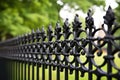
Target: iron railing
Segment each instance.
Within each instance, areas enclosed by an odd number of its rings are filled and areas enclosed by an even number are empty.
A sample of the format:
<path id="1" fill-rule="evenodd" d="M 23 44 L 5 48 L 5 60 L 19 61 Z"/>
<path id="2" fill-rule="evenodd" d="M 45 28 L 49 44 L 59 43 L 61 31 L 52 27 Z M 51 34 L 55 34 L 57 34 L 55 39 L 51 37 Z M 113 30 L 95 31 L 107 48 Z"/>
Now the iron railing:
<path id="1" fill-rule="evenodd" d="M 114 35 L 119 32 L 120 27 L 115 23 L 115 19 L 114 14 L 111 8 L 112 7 L 109 7 L 104 17 L 104 21 L 103 26 L 102 24 L 100 28 L 96 28 L 94 24 L 94 20 L 91 14 L 91 12 L 89 9 L 87 16 L 85 20 L 86 25 L 85 29 L 82 29 L 82 24 L 79 20 L 78 14 L 77 16 L 76 14 L 74 21 L 71 26 L 68 22 L 68 18 L 64 23 L 63 28 L 61 28 L 60 24 L 56 22 L 56 26 L 54 32 L 51 24 L 48 28 L 47 33 L 47 35 L 43 27 L 41 31 L 39 29 L 35 32 L 36 31 L 32 31 L 32 33 L 30 33 L 2 42 L 0 42 L 0 56 L 2 60 L 4 60 L 5 63 L 8 68 L 7 67 L 6 75 L 8 78 L 8 80 L 47 80 L 46 78 L 46 74 L 50 74 L 48 76 L 48 80 L 53 80 L 54 75 L 53 75 L 52 71 L 56 71 L 56 80 L 64 80 L 63 79 L 63 78 L 61 79 L 61 75 L 64 74 L 64 79 L 65 80 L 70 80 L 69 75 L 72 74 L 74 75 L 74 80 L 82 80 L 79 78 L 86 77 L 88 77 L 85 79 L 92 80 L 100 80 L 103 78 L 101 77 L 106 77 L 107 80 L 111 80 L 115 78 L 115 79 L 120 80 L 120 61 L 119 63 L 120 57 L 120 47 L 119 43 L 120 39 L 120 36 Z M 104 33 L 102 37 L 96 34 L 101 34 Z M 48 72 L 44 71 L 48 69 Z M 85 76 L 85 74 L 88 74 L 88 76 Z M 40 75 L 42 75 L 42 78 L 40 78 Z"/>

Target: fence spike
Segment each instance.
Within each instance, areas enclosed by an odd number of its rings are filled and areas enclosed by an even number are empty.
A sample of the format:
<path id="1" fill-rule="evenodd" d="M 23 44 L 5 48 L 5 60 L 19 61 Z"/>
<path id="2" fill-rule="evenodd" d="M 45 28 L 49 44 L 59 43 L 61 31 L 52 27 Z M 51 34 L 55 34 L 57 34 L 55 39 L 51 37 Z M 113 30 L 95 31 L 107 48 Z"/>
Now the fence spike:
<path id="1" fill-rule="evenodd" d="M 64 23 L 64 25 L 65 27 L 69 27 L 70 25 L 68 21 L 68 19 L 67 17 Z"/>
<path id="2" fill-rule="evenodd" d="M 32 38 L 31 35 L 30 31 L 28 34 L 28 38 L 27 36 L 28 40 L 29 44 L 30 43 Z"/>
<path id="3" fill-rule="evenodd" d="M 68 39 L 70 35 L 72 32 L 70 30 L 70 26 L 69 28 L 70 25 L 68 21 L 68 18 L 67 18 L 64 23 L 63 27 L 63 31 L 65 39 Z"/>
<path id="4" fill-rule="evenodd" d="M 53 34 L 52 27 L 51 23 L 48 27 L 47 33 L 48 35 L 48 40 L 51 41 L 54 35 Z"/>
<path id="5" fill-rule="evenodd" d="M 79 15 L 77 13 L 74 19 L 74 22 L 71 24 L 73 24 L 73 28 L 74 38 L 78 38 L 80 34 L 82 31 L 81 26 L 82 28 L 81 24 L 82 24 L 79 19 Z"/>
<path id="6" fill-rule="evenodd" d="M 109 6 L 107 12 L 106 10 L 106 15 L 102 18 L 104 18 L 104 23 L 110 27 L 113 25 L 115 19 L 114 12 L 112 10 L 111 6 Z"/>
<path id="7" fill-rule="evenodd" d="M 31 33 L 32 37 L 31 41 L 32 39 L 32 42 L 35 42 L 36 37 L 34 29 L 33 29 Z"/>
<path id="8" fill-rule="evenodd" d="M 25 45 L 28 41 L 27 36 L 28 36 L 27 32 L 24 36 L 25 40 Z"/>
<path id="9" fill-rule="evenodd" d="M 81 24 L 82 24 L 79 19 L 79 15 L 77 13 L 74 19 L 74 22 L 72 23 L 73 25 L 73 31 L 77 31 L 79 27 L 80 29 L 82 27 Z"/>
<path id="10" fill-rule="evenodd" d="M 46 33 L 45 32 L 44 27 L 42 27 L 41 34 L 42 41 L 44 41 L 46 37 Z"/>
<path id="11" fill-rule="evenodd" d="M 31 34 L 34 34 L 35 32 L 33 28 Z"/>
<path id="12" fill-rule="evenodd" d="M 92 16 L 92 12 L 89 8 L 87 15 L 85 23 L 86 21 L 86 27 L 91 28 L 93 28 L 94 22 L 94 20 Z"/>
<path id="13" fill-rule="evenodd" d="M 36 39 L 38 43 L 41 38 L 41 33 L 39 27 L 36 31 Z"/>
<path id="14" fill-rule="evenodd" d="M 80 23 L 79 19 L 79 15 L 77 13 L 74 19 L 74 22 L 79 23 Z"/>
<path id="15" fill-rule="evenodd" d="M 37 27 L 36 33 L 40 33 L 40 29 L 38 28 Z"/>
<path id="16" fill-rule="evenodd" d="M 56 39 L 59 40 L 62 34 L 61 31 L 60 23 L 58 22 L 57 21 L 55 31 Z"/>

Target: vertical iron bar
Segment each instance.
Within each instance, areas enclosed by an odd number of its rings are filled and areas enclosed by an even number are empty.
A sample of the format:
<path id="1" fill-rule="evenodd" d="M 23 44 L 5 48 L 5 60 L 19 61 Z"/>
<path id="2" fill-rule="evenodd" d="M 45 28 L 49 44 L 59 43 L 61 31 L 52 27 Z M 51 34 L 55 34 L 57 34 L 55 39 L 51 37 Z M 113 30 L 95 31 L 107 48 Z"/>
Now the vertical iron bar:
<path id="1" fill-rule="evenodd" d="M 42 54 L 42 62 L 43 60 L 42 64 L 43 62 L 42 67 L 42 80 L 45 80 L 45 63 L 44 58 L 44 54 L 43 54 Z M 41 33 L 41 39 L 42 37 L 41 43 L 42 45 L 43 46 L 44 46 L 43 42 L 44 42 L 46 37 L 45 32 L 43 27 Z M 42 47 L 42 50 L 41 48 L 42 52 L 43 53 L 46 53 L 45 52 L 43 47 Z"/>
<path id="2" fill-rule="evenodd" d="M 76 69 L 75 71 L 75 80 L 79 80 L 79 70 Z M 80 65 L 79 64 L 77 61 L 77 56 L 76 55 L 74 56 L 75 58 L 75 64 L 76 68 Z M 77 50 L 78 46 L 76 44 L 75 49 L 75 54 L 79 54 L 78 53 L 77 51 L 78 49 Z"/>
<path id="3" fill-rule="evenodd" d="M 10 61 L 8 61 L 8 64 L 9 68 L 8 66 L 9 72 L 9 80 L 11 80 L 11 77 L 10 74 L 11 76 L 10 72 L 11 70 Z"/>
<path id="4" fill-rule="evenodd" d="M 15 61 L 13 61 L 13 80 L 15 80 Z"/>
<path id="5" fill-rule="evenodd" d="M 12 68 L 13 76 L 12 74 L 13 78 L 12 80 L 16 79 L 14 78 L 15 74 L 14 76 L 15 72 L 14 73 L 15 70 L 14 65 L 14 61 L 13 59 L 13 64 Z"/>
<path id="6" fill-rule="evenodd" d="M 108 77 L 107 75 L 107 80 L 112 80 L 112 78 L 113 77 L 109 76 L 112 72 L 112 66 L 110 60 L 111 59 L 107 59 L 107 71 Z M 112 43 L 110 42 L 111 40 L 109 38 L 107 48 L 107 55 L 108 57 L 111 56 L 112 50 Z M 111 34 L 112 29 L 111 26 L 113 25 L 108 25 L 108 31 L 109 37 Z"/>
<path id="7" fill-rule="evenodd" d="M 11 80 L 11 73 L 10 75 L 11 70 L 10 61 L 8 61 L 9 71 L 9 80 Z"/>
<path id="8" fill-rule="evenodd" d="M 26 61 L 24 64 L 24 80 L 26 80 Z"/>
<path id="9" fill-rule="evenodd" d="M 113 24 L 115 24 L 114 20 L 115 22 L 115 19 L 114 12 L 113 12 L 111 7 L 109 5 L 107 12 L 106 10 L 106 15 L 102 18 L 104 18 L 104 24 L 106 24 L 108 29 L 107 29 L 106 33 L 107 31 L 105 38 L 106 36 L 107 48 L 107 56 L 105 56 L 105 58 L 107 61 L 107 80 L 112 80 L 112 75 L 111 77 L 112 71 L 112 67 L 111 60 L 113 60 L 113 58 L 110 58 L 114 56 L 112 53 L 113 52 L 112 49 L 112 45 L 111 41 L 113 41 L 113 36 L 112 31 L 114 31 Z M 104 25 L 103 24 L 103 26 L 104 26 Z M 115 28 L 115 25 L 114 26 Z"/>
<path id="10" fill-rule="evenodd" d="M 16 60 L 16 80 L 18 80 L 18 62 Z"/>
<path id="11" fill-rule="evenodd" d="M 79 80 L 79 70 L 77 69 L 79 65 L 78 60 L 77 62 L 77 57 L 79 57 L 78 53 L 79 55 L 78 51 L 78 47 L 79 47 L 77 43 L 79 41 L 77 41 L 79 38 L 81 30 L 81 24 L 83 24 L 79 21 L 79 17 L 76 13 L 76 15 L 74 19 L 73 26 L 73 30 L 74 40 L 76 41 L 75 44 L 75 52 L 74 56 L 75 62 L 75 69 L 76 67 L 75 72 L 75 80 Z"/>
<path id="12" fill-rule="evenodd" d="M 15 61 L 13 61 L 13 80 L 15 80 Z"/>
<path id="13" fill-rule="evenodd" d="M 34 63 L 32 63 L 32 80 L 34 80 Z"/>
<path id="14" fill-rule="evenodd" d="M 9 74 L 10 76 L 10 80 L 12 80 L 11 77 L 11 61 L 9 62 L 10 70 Z"/>
<path id="15" fill-rule="evenodd" d="M 9 62 L 7 59 L 7 64 L 8 68 L 7 66 L 8 72 L 8 80 L 10 79 L 10 74 L 9 76 L 10 71 Z"/>
<path id="16" fill-rule="evenodd" d="M 69 69 L 65 68 L 65 80 L 68 80 L 68 70 Z M 68 64 L 65 60 L 65 65 L 69 65 Z"/>
<path id="17" fill-rule="evenodd" d="M 15 62 L 13 60 L 13 80 L 15 80 Z"/>
<path id="18" fill-rule="evenodd" d="M 51 65 L 49 65 L 49 75 L 48 73 L 49 77 L 49 80 L 52 80 L 52 74 Z"/>
<path id="19" fill-rule="evenodd" d="M 89 60 L 89 70 L 90 72 L 91 71 L 92 67 L 92 63 L 90 58 L 88 58 Z M 88 79 L 91 80 L 92 80 L 92 74 L 93 73 L 89 72 L 88 75 Z M 89 42 L 89 54 L 91 54 L 92 46 L 91 42 L 90 44 Z"/>
<path id="20" fill-rule="evenodd" d="M 13 62 L 15 63 L 14 68 L 15 72 L 14 70 L 15 73 L 14 74 L 15 77 L 14 80 L 16 80 L 16 60 Z"/>
<path id="21" fill-rule="evenodd" d="M 92 42 L 91 38 L 94 37 L 92 35 L 92 31 L 94 27 L 94 19 L 93 19 L 91 10 L 89 10 L 87 14 L 86 21 L 86 27 L 88 27 L 88 31 L 89 30 L 87 35 L 88 37 L 89 42 L 88 43 L 88 51 L 87 55 L 88 61 L 88 69 L 89 67 L 88 76 L 88 80 L 92 80 L 92 71 L 91 73 L 92 68 L 92 64 L 91 59 L 93 55 L 92 54 Z M 91 21 L 91 22 L 90 23 L 90 21 Z"/>
<path id="22" fill-rule="evenodd" d="M 21 80 L 23 80 L 23 62 L 21 62 Z"/>
<path id="23" fill-rule="evenodd" d="M 11 73 L 10 71 L 11 75 L 11 80 L 12 80 L 12 73 L 13 75 L 12 68 L 12 59 L 10 64 L 11 66 Z"/>
<path id="24" fill-rule="evenodd" d="M 37 62 L 36 65 L 36 76 L 37 74 L 36 80 L 39 80 L 39 66 Z"/>
<path id="25" fill-rule="evenodd" d="M 14 61 L 12 61 L 12 80 L 14 80 Z"/>
<path id="26" fill-rule="evenodd" d="M 17 80 L 17 61 L 15 61 L 15 80 Z"/>
<path id="27" fill-rule="evenodd" d="M 56 80 L 60 80 L 60 69 L 58 65 L 57 67 L 57 73 Z M 59 61 L 57 61 L 57 64 L 59 64 Z"/>
<path id="28" fill-rule="evenodd" d="M 14 80 L 16 80 L 16 61 L 14 61 Z"/>
<path id="29" fill-rule="evenodd" d="M 20 62 L 18 60 L 18 67 L 17 65 L 18 69 L 18 79 L 16 80 L 20 80 Z"/>
<path id="30" fill-rule="evenodd" d="M 91 59 L 90 55 L 91 57 L 92 51 L 92 44 L 90 40 L 89 41 L 89 47 L 88 45 L 89 49 L 88 47 L 89 50 L 88 55 L 89 57 L 87 57 L 89 61 L 88 67 L 89 65 L 89 71 L 93 70 L 92 69 L 92 64 Z M 88 74 L 88 80 L 92 80 L 92 73 L 90 71 Z M 89 37 L 92 37 L 92 29 L 90 25 L 89 32 Z"/>
<path id="31" fill-rule="evenodd" d="M 24 76 L 25 78 L 24 73 L 25 73 L 24 68 L 24 62 L 23 60 L 22 69 L 22 80 L 24 80 Z"/>
<path id="32" fill-rule="evenodd" d="M 54 35 L 53 34 L 52 27 L 53 26 L 49 25 L 47 33 L 48 35 L 48 42 L 50 42 L 51 42 Z M 52 80 L 52 74 L 51 65 L 49 65 L 49 69 L 48 67 L 49 71 L 48 72 L 49 78 L 49 80 Z M 50 47 L 49 45 L 48 58 L 49 56 L 49 63 L 51 63 L 50 56 L 51 58 L 51 56 L 50 52 L 51 54 Z M 48 44 L 52 45 L 50 43 Z"/>
<path id="33" fill-rule="evenodd" d="M 19 60 L 19 80 L 21 80 L 21 62 Z"/>
<path id="34" fill-rule="evenodd" d="M 12 59 L 11 61 L 11 80 L 13 80 L 13 75 L 12 77 L 13 73 L 12 68 L 13 64 L 12 63 Z"/>
<path id="35" fill-rule="evenodd" d="M 76 68 L 75 73 L 75 80 L 79 80 L 79 72 Z M 75 60 L 75 66 L 76 66 L 80 65 L 77 63 L 76 56 L 75 58 L 76 62 Z"/>
<path id="36" fill-rule="evenodd" d="M 13 76 L 12 65 L 13 67 L 12 63 L 12 59 L 11 62 L 11 80 L 13 79 L 12 76 L 13 78 L 12 74 Z"/>
<path id="37" fill-rule="evenodd" d="M 27 75 L 28 79 L 29 80 L 30 80 L 30 63 L 28 63 L 28 77 Z"/>
<path id="38" fill-rule="evenodd" d="M 67 67 L 65 67 L 65 80 L 68 80 L 68 68 Z M 68 63 L 67 60 L 65 60 L 65 65 L 68 65 Z M 64 55 L 66 59 L 67 57 L 66 55 Z M 66 46 L 65 46 L 65 50 L 66 50 Z M 67 53 L 66 54 L 67 54 Z"/>
<path id="39" fill-rule="evenodd" d="M 19 80 L 21 80 L 21 62 L 19 62 Z"/>
<path id="40" fill-rule="evenodd" d="M 45 80 L 45 66 L 46 65 L 42 64 L 42 80 Z"/>
<path id="41" fill-rule="evenodd" d="M 108 60 L 108 62 L 106 63 L 108 63 L 107 67 L 107 71 L 108 75 L 110 75 L 110 74 L 112 71 L 112 66 L 110 62 L 110 60 Z M 110 45 L 112 45 L 109 41 L 108 43 L 107 54 L 109 57 L 112 51 L 112 46 Z M 107 80 L 112 80 L 112 77 L 110 76 L 107 76 Z"/>

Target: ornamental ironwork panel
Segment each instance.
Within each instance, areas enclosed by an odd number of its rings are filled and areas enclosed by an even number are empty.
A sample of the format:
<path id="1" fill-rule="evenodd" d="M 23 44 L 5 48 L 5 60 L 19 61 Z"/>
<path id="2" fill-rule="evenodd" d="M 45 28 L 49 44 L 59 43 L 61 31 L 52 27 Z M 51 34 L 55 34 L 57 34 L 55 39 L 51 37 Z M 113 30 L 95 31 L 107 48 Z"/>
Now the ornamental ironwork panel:
<path id="1" fill-rule="evenodd" d="M 52 25 L 49 25 L 48 29 L 46 32 L 43 27 L 40 31 L 38 28 L 35 32 L 34 29 L 32 32 L 18 37 L 7 40 L 3 42 L 0 42 L 0 57 L 6 60 L 8 63 L 10 67 L 8 71 L 8 77 L 12 80 L 26 80 L 26 79 L 30 80 L 30 76 L 32 75 L 32 79 L 33 80 L 34 80 L 36 75 L 36 80 L 39 80 L 39 74 L 43 75 L 42 76 L 42 80 L 46 80 L 45 74 L 45 69 L 48 69 L 49 78 L 47 79 L 52 80 L 52 70 L 56 70 L 56 80 L 61 80 L 61 76 L 60 78 L 61 73 L 59 72 L 64 72 L 64 80 L 69 80 L 69 76 L 70 74 L 74 74 L 74 80 L 80 80 L 80 77 L 84 77 L 87 72 L 88 74 L 88 80 L 93 80 L 94 75 L 95 75 L 97 80 L 101 80 L 103 78 L 101 77 L 106 77 L 107 80 L 111 80 L 114 78 L 118 80 L 120 80 L 120 66 L 119 62 L 116 62 L 116 60 L 120 60 L 120 36 L 116 35 L 116 31 L 118 34 L 118 29 L 120 32 L 120 26 L 116 24 L 115 19 L 114 13 L 111 8 L 112 7 L 109 7 L 104 17 L 104 22 L 99 29 L 94 24 L 94 20 L 92 16 L 91 10 L 88 11 L 87 16 L 85 19 L 86 28 L 82 28 L 82 23 L 79 19 L 79 17 L 76 13 L 76 15 L 73 22 L 72 21 L 72 26 L 68 21 L 68 19 L 66 19 L 62 27 L 59 22 L 57 22 L 54 30 L 53 31 Z M 30 73 L 30 67 L 32 64 L 32 74 Z M 39 68 L 42 68 L 42 73 L 39 72 Z M 104 32 L 104 36 L 99 36 L 99 34 L 103 34 Z M 15 72 L 11 74 L 12 70 L 15 70 Z M 34 70 L 36 70 L 36 74 L 35 76 Z M 11 75 L 12 74 L 16 75 L 15 76 L 15 77 Z M 25 78 L 27 74 L 28 78 Z M 36 66 L 36 69 L 33 68 Z M 14 65 L 11 64 L 14 63 Z"/>

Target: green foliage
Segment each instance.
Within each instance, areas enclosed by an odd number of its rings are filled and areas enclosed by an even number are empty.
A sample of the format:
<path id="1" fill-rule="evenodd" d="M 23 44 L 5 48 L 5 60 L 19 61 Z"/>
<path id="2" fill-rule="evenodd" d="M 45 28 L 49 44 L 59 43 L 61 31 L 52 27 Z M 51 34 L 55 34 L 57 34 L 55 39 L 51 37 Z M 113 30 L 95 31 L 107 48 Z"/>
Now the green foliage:
<path id="1" fill-rule="evenodd" d="M 79 7 L 79 9 L 82 9 L 85 13 L 91 6 L 96 5 L 100 6 L 101 5 L 105 5 L 105 1 L 103 0 L 73 0 L 75 1 L 71 0 L 64 0 L 65 3 L 68 3 L 71 7 L 75 7 L 73 6 L 78 5 Z"/>
<path id="2" fill-rule="evenodd" d="M 120 22 L 120 13 L 119 15 L 120 9 L 120 1 L 118 2 L 116 3 L 118 3 L 118 7 L 115 9 L 115 13 L 117 21 L 117 22 Z M 120 24 L 120 23 L 119 23 L 119 24 Z"/>
<path id="3" fill-rule="evenodd" d="M 37 29 L 35 28 L 42 27 L 44 25 L 48 25 L 44 27 L 46 28 L 51 23 L 53 26 L 54 27 L 58 19 L 60 19 L 59 14 L 60 9 L 65 5 L 61 6 L 56 3 L 57 0 L 11 0 L 0 0 L 0 40 L 4 40 L 8 38 L 9 38 L 26 33 L 30 32 L 33 29 Z M 91 6 L 96 5 L 105 5 L 105 4 L 104 0 L 62 0 L 64 4 L 68 3 L 71 7 L 75 7 L 75 5 L 78 5 L 80 7 L 77 9 L 81 9 L 86 12 Z M 120 5 L 117 10 L 116 8 L 117 19 L 120 21 L 120 18 L 117 17 L 120 17 L 119 13 L 120 9 Z"/>
<path id="4" fill-rule="evenodd" d="M 32 28 L 33 29 L 37 29 L 35 28 L 40 27 L 43 25 L 48 25 L 50 23 L 54 23 L 54 25 L 58 17 L 56 16 L 58 16 L 58 12 L 56 6 L 57 6 L 56 1 L 57 0 L 11 0 L 13 1 L 7 0 L 0 0 L 0 35 L 1 33 L 0 38 L 1 36 L 0 40 L 2 40 L 15 36 L 20 35 L 24 33 L 30 32 Z"/>

